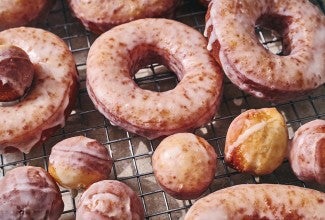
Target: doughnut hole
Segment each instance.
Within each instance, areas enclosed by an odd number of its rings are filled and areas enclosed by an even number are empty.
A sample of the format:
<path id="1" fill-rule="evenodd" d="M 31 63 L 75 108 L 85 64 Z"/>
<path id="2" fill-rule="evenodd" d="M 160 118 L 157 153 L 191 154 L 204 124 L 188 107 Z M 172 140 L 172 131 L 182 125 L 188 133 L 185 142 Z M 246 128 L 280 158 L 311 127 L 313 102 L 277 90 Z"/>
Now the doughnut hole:
<path id="1" fill-rule="evenodd" d="M 17 100 L 23 97 L 31 86 L 33 80 L 34 72 L 34 68 L 26 52 L 20 48 L 12 45 L 0 45 L 0 102 L 9 102 Z"/>
<path id="2" fill-rule="evenodd" d="M 109 219 L 113 220 L 122 219 L 120 220 L 129 219 L 144 219 L 144 209 L 140 199 L 134 191 L 130 187 L 123 183 L 116 180 L 105 180 L 92 184 L 82 195 L 77 204 L 76 219 L 80 220 L 97 219 Z"/>
<path id="3" fill-rule="evenodd" d="M 233 120 L 230 125 L 227 132 L 224 152 L 225 158 L 225 162 L 231 167 L 243 173 L 249 173 L 256 176 L 264 175 L 272 173 L 277 168 L 281 165 L 287 153 L 288 139 L 288 133 L 285 121 L 280 112 L 278 112 L 276 108 L 264 108 L 260 109 L 251 109 L 242 113 Z"/>
<path id="4" fill-rule="evenodd" d="M 64 140 L 53 146 L 49 159 L 49 165 L 48 169 L 53 178 L 62 186 L 68 189 L 75 190 L 83 189 L 88 187 L 94 183 L 103 180 L 108 179 L 110 174 L 113 162 L 106 147 L 97 141 L 83 136 L 76 136 Z"/>
<path id="5" fill-rule="evenodd" d="M 177 199 L 196 199 L 205 191 L 213 180 L 216 169 L 216 154 L 212 146 L 202 138 L 190 133 L 177 133 L 166 138 L 161 142 L 155 151 L 152 158 L 152 164 L 155 177 L 157 181 L 164 191 Z"/>
<path id="6" fill-rule="evenodd" d="M 255 33 L 258 39 L 263 46 L 268 50 L 274 54 L 282 56 L 290 55 L 292 49 L 288 34 L 288 28 L 291 22 L 291 17 L 275 14 L 264 14 L 258 18 L 255 25 Z"/>
<path id="7" fill-rule="evenodd" d="M 132 50 L 131 54 L 131 60 L 136 60 L 131 65 L 131 72 L 133 76 L 133 79 L 138 86 L 143 89 L 158 92 L 162 92 L 174 89 L 177 85 L 180 80 L 180 76 L 178 74 L 181 70 L 180 64 L 172 57 L 167 52 L 162 50 L 158 51 L 158 50 L 152 46 L 144 45 L 137 47 Z M 169 61 L 163 57 L 168 57 Z"/>

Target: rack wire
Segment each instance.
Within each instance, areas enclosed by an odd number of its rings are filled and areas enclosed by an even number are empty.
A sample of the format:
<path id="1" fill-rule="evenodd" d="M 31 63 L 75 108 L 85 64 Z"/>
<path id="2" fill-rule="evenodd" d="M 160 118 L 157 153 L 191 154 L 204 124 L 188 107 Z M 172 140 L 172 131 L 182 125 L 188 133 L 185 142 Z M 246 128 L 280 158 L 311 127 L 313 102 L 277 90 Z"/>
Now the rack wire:
<path id="1" fill-rule="evenodd" d="M 145 210 L 146 219 L 178 219 L 183 216 L 194 201 L 188 200 L 184 201 L 175 199 L 163 192 L 156 182 L 152 171 L 151 156 L 161 139 L 150 141 L 144 138 L 128 132 L 110 124 L 94 107 L 89 97 L 85 86 L 86 66 L 86 59 L 90 47 L 97 36 L 85 30 L 79 22 L 71 15 L 65 0 L 58 0 L 56 5 L 49 15 L 46 23 L 38 26 L 52 32 L 62 38 L 67 44 L 75 57 L 76 65 L 80 78 L 80 88 L 77 103 L 64 128 L 58 131 L 40 147 L 36 147 L 28 155 L 23 153 L 0 155 L 0 176 L 4 176 L 7 171 L 17 166 L 28 165 L 39 166 L 47 169 L 49 154 L 53 145 L 66 138 L 78 135 L 82 135 L 96 139 L 107 146 L 114 161 L 114 165 L 110 177 L 124 182 L 137 192 L 141 199 Z M 317 118 L 325 119 L 325 85 L 320 87 L 308 96 L 300 97 L 289 102 L 275 104 L 258 99 L 241 91 L 227 79 L 225 79 L 223 97 L 221 105 L 213 120 L 195 131 L 196 134 L 206 139 L 215 149 L 218 156 L 217 169 L 214 180 L 209 189 L 203 196 L 219 189 L 238 184 L 247 183 L 260 183 L 291 184 L 316 189 L 325 193 L 325 187 L 314 183 L 305 183 L 297 179 L 293 173 L 287 160 L 271 174 L 259 177 L 240 173 L 228 167 L 224 161 L 224 143 L 227 130 L 232 120 L 243 111 L 254 108 L 275 107 L 282 112 L 286 119 L 290 138 L 300 125 Z M 135 75 L 134 80 L 141 88 L 156 91 L 164 91 L 174 88 L 178 82 L 176 75 L 164 67 L 158 64 L 153 64 L 142 69 Z M 206 9 L 198 4 L 195 0 L 184 0 L 178 8 L 175 19 L 189 25 L 203 33 L 205 24 L 204 19 Z M 75 219 L 76 204 L 80 194 L 75 199 L 68 190 L 60 188 L 65 205 L 64 212 L 60 219 Z M 257 27 L 256 32 L 264 46 L 269 49 L 281 47 L 281 39 L 272 34 L 266 34 L 264 29 Z M 312 1 L 323 9 L 324 13 L 323 3 L 319 1 Z"/>

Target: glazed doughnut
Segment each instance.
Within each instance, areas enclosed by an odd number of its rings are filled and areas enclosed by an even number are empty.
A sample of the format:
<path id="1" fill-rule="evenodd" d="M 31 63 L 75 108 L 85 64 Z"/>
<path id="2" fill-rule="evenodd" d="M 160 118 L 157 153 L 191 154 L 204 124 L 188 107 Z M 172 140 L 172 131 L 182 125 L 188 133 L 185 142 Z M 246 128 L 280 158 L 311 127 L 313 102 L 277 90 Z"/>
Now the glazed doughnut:
<path id="1" fill-rule="evenodd" d="M 29 25 L 35 22 L 46 15 L 55 3 L 55 0 L 0 0 L 0 31 L 10 28 L 22 26 Z"/>
<path id="2" fill-rule="evenodd" d="M 108 150 L 101 144 L 97 141 L 83 136 L 77 136 L 75 137 L 67 138 L 53 146 L 49 159 L 49 172 L 60 185 L 69 189 L 77 189 L 86 188 L 98 181 L 108 179 L 112 166 L 113 162 L 109 155 Z"/>
<path id="3" fill-rule="evenodd" d="M 33 68 L 34 75 L 32 84 L 28 92 L 22 100 L 15 101 L 8 104 L 1 102 L 0 113 L 0 152 L 3 153 L 9 152 L 15 149 L 28 154 L 32 147 L 44 141 L 57 129 L 65 125 L 65 120 L 72 110 L 77 92 L 78 83 L 77 80 L 77 73 L 73 56 L 64 42 L 52 33 L 39 29 L 22 27 L 10 29 L 0 32 L 0 45 L 12 45 L 21 48 L 28 56 Z M 9 61 L 4 60 L 0 65 L 4 69 L 13 67 L 13 65 L 5 65 L 5 62 L 17 62 L 24 58 L 17 59 L 13 57 L 8 57 Z M 1 75 L 0 79 L 2 83 L 11 85 L 11 81 Z M 22 71 L 26 70 L 22 67 Z M 2 53 L 0 56 L 6 54 Z"/>
<path id="4" fill-rule="evenodd" d="M 172 20 L 148 18 L 138 20 L 118 26 L 103 34 L 94 42 L 90 49 L 87 60 L 87 89 L 90 97 L 98 110 L 113 123 L 129 131 L 151 139 L 162 136 L 185 131 L 201 126 L 212 118 L 219 104 L 222 86 L 222 71 L 205 48 L 207 44 L 203 36 L 197 31 L 181 23 Z M 155 62 L 163 64 L 176 73 L 181 82 L 174 89 L 163 92 L 156 92 L 142 89 L 132 80 L 132 76 L 142 67 Z"/>
<path id="5" fill-rule="evenodd" d="M 212 193 L 207 196 L 196 201 L 186 214 L 184 220 L 226 219 L 310 219 L 320 220 L 325 218 L 325 194 L 315 190 L 295 186 L 285 185 L 259 184 L 246 184 L 244 185 L 238 185 L 226 188 Z"/>
<path id="6" fill-rule="evenodd" d="M 291 140 L 289 151 L 289 159 L 292 169 L 297 177 L 301 180 L 306 181 L 315 181 L 321 184 L 325 184 L 325 121 L 318 119 L 307 123 L 303 125 L 296 131 L 292 141 Z"/>
<path id="7" fill-rule="evenodd" d="M 253 109 L 243 112 L 232 121 L 227 131 L 224 154 L 226 163 L 241 172 L 250 173 L 254 175 L 264 175 L 273 172 L 283 161 L 287 154 L 288 140 L 288 133 L 284 118 L 275 108 L 263 108 L 258 110 Z"/>
<path id="8" fill-rule="evenodd" d="M 34 68 L 32 63 L 29 58 L 28 54 L 20 48 L 12 45 L 0 45 L 0 102 L 10 102 L 21 99 L 28 91 L 31 86 L 33 80 L 34 72 Z"/>
<path id="9" fill-rule="evenodd" d="M 10 170 L 0 181 L 0 219 L 41 219 L 56 220 L 59 218 L 63 211 L 64 206 L 60 191 L 54 180 L 52 178 L 45 170 L 39 167 L 25 166 L 24 167 L 20 167 Z"/>
<path id="10" fill-rule="evenodd" d="M 117 219 L 122 220 L 140 220 L 144 219 L 144 210 L 141 201 L 134 191 L 124 183 L 114 180 L 105 180 L 92 184 L 82 195 L 77 205 L 76 219 L 81 220 L 95 219 L 102 220 L 113 220 Z"/>
<path id="11" fill-rule="evenodd" d="M 115 26 L 138 19 L 144 18 L 163 17 L 171 17 L 173 14 L 175 9 L 178 4 L 179 0 L 163 0 L 165 1 L 157 0 L 128 0 L 124 1 L 116 0 L 105 1 L 99 0 L 84 1 L 76 0 L 68 0 L 69 5 L 72 12 L 81 22 L 85 27 L 86 29 L 99 34 L 108 30 Z"/>
<path id="12" fill-rule="evenodd" d="M 216 60 L 221 63 L 224 71 L 228 78 L 241 89 L 257 97 L 265 99 L 278 101 L 291 99 L 308 92 L 316 88 L 325 82 L 325 33 L 325 17 L 319 9 L 307 0 L 290 1 L 288 0 L 269 1 L 265 0 L 258 1 L 244 0 L 239 1 L 219 0 L 211 3 L 206 16 L 206 28 L 205 33 L 209 39 L 208 49 L 212 49 L 212 53 Z M 255 25 L 260 25 L 277 31 L 283 38 L 284 49 L 283 56 L 273 54 L 262 46 L 255 34 L 254 29 Z"/>
<path id="13" fill-rule="evenodd" d="M 217 160 L 217 156 L 212 146 L 207 141 L 202 138 L 190 133 L 177 133 L 162 140 L 154 152 L 152 159 L 152 164 L 155 177 L 160 186 L 164 189 L 165 192 L 178 199 L 194 199 L 199 197 L 209 186 L 213 180 L 215 175 Z"/>

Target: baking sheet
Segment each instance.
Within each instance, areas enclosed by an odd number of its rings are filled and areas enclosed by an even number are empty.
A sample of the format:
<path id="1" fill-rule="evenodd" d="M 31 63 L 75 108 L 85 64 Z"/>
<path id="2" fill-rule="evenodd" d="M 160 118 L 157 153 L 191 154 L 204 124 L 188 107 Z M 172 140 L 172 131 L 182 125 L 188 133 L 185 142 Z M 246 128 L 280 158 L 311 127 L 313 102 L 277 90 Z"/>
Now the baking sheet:
<path id="1" fill-rule="evenodd" d="M 85 87 L 86 65 L 86 60 L 89 48 L 97 36 L 87 31 L 83 27 L 71 14 L 64 0 L 58 0 L 45 23 L 38 25 L 58 35 L 67 43 L 75 58 L 80 78 L 80 88 L 76 106 L 67 121 L 66 126 L 58 131 L 41 146 L 34 148 L 28 155 L 20 153 L 0 155 L 0 168 L 2 177 L 9 170 L 17 166 L 30 165 L 46 168 L 51 147 L 58 142 L 66 138 L 78 135 L 84 135 L 98 140 L 108 148 L 114 160 L 114 164 L 110 178 L 123 181 L 139 194 L 144 206 L 146 219 L 178 219 L 182 217 L 194 201 L 187 201 L 177 200 L 164 193 L 157 184 L 152 173 L 151 156 L 161 139 L 150 141 L 114 126 L 97 111 L 90 100 Z M 230 123 L 240 113 L 248 109 L 276 106 L 286 118 L 290 136 L 291 138 L 293 133 L 300 125 L 317 118 L 325 119 L 325 85 L 322 86 L 309 95 L 284 103 L 272 103 L 261 100 L 244 93 L 225 78 L 223 99 L 220 107 L 213 120 L 194 132 L 199 136 L 204 137 L 216 150 L 218 157 L 217 171 L 213 183 L 204 195 L 219 189 L 237 184 L 248 183 L 274 183 L 289 184 L 312 188 L 325 192 L 325 187 L 317 184 L 305 183 L 298 180 L 294 175 L 287 160 L 272 174 L 259 177 L 239 173 L 225 165 L 223 158 L 223 151 L 226 133 Z M 166 68 L 157 64 L 153 64 L 139 71 L 135 76 L 135 80 L 141 88 L 157 91 L 164 91 L 174 88 L 178 82 L 176 76 Z M 193 0 L 184 0 L 178 9 L 175 19 L 191 26 L 202 32 L 204 28 L 205 9 Z M 69 191 L 61 187 L 61 190 L 65 205 L 64 212 L 60 219 L 75 219 L 76 203 L 80 194 L 74 199 Z M 278 50 L 278 43 L 267 45 L 271 49 Z"/>

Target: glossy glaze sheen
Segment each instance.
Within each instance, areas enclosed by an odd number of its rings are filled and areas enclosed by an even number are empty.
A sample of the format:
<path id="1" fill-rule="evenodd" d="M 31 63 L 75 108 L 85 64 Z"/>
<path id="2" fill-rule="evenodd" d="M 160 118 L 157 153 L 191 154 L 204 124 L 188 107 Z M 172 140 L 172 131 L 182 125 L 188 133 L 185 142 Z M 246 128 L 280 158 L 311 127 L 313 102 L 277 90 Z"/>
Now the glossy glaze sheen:
<path id="1" fill-rule="evenodd" d="M 121 182 L 114 180 L 105 180 L 93 184 L 84 192 L 78 202 L 76 215 L 76 219 L 81 220 L 95 219 L 102 220 L 140 220 L 144 219 L 144 211 L 140 200 L 134 191 L 125 184 Z"/>
<path id="2" fill-rule="evenodd" d="M 201 34 L 192 28 L 173 20 L 161 19 L 142 19 L 118 26 L 103 34 L 95 41 L 90 50 L 87 61 L 87 90 L 97 109 L 115 124 L 129 131 L 146 137 L 150 139 L 191 129 L 201 126 L 212 118 L 219 104 L 222 86 L 222 72 L 206 49 L 207 42 Z M 157 62 L 157 60 L 172 69 L 181 81 L 174 89 L 163 92 L 157 92 L 141 89 L 131 78 L 139 68 L 149 63 Z"/>
<path id="3" fill-rule="evenodd" d="M 106 31 L 115 26 L 131 21 L 138 19 L 144 18 L 159 17 L 169 17 L 171 16 L 179 1 L 180 0 L 163 0 L 165 1 L 157 0 L 123 0 L 125 1 L 117 0 L 68 0 L 71 9 L 74 14 L 83 24 L 87 29 L 92 31 L 96 33 L 101 33 Z"/>
<path id="4" fill-rule="evenodd" d="M 22 101 L 15 105 L 8 107 L 0 107 L 0 152 L 6 152 L 8 149 L 15 148 L 27 154 L 33 146 L 38 143 L 45 140 L 48 135 L 48 129 L 62 127 L 65 123 L 65 119 L 71 111 L 75 98 L 77 90 L 77 74 L 73 57 L 67 46 L 60 38 L 49 32 L 39 29 L 21 27 L 23 28 L 15 28 L 0 32 L 0 44 L 9 44 L 18 46 L 26 52 L 34 66 L 34 80 L 31 88 L 28 94 Z"/>
<path id="5" fill-rule="evenodd" d="M 64 206 L 59 189 L 55 182 L 52 178 L 43 168 L 27 166 L 25 167 L 18 167 L 8 172 L 0 181 L 0 197 L 1 201 L 0 206 L 0 219 L 39 219 L 57 220 L 63 212 L 63 206 Z"/>
<path id="6" fill-rule="evenodd" d="M 97 141 L 83 136 L 78 136 L 69 138 L 62 141 L 53 146 L 49 159 L 49 171 L 59 184 L 67 188 L 73 189 L 86 188 L 93 183 L 102 180 L 108 179 L 112 166 L 113 162 L 109 155 L 108 150 L 101 144 Z"/>
<path id="7" fill-rule="evenodd" d="M 54 4 L 55 0 L 0 0 L 0 31 L 10 28 L 16 27 L 23 26 L 30 24 L 47 13 L 51 8 Z"/>
<path id="8" fill-rule="evenodd" d="M 194 204 L 189 210 L 185 217 L 185 220 L 201 220 L 218 219 L 222 220 L 231 219 L 249 219 L 264 220 L 281 219 L 285 220 L 300 219 L 309 219 L 320 220 L 325 219 L 325 194 L 321 192 L 301 187 L 286 185 L 282 185 L 260 184 L 256 185 L 252 184 L 247 184 L 245 185 L 239 185 L 223 189 L 210 194 L 194 203 Z"/>
<path id="9" fill-rule="evenodd" d="M 261 109 L 253 109 L 243 112 L 232 121 L 227 132 L 225 147 L 225 161 L 231 166 L 241 172 L 250 173 L 256 175 L 264 175 L 273 172 L 283 161 L 287 153 L 288 139 L 288 134 L 286 125 L 283 116 L 274 108 L 265 108 Z"/>
<path id="10" fill-rule="evenodd" d="M 294 172 L 299 179 L 306 181 L 315 181 L 321 184 L 325 184 L 325 121 L 318 119 L 307 123 L 303 125 L 296 131 L 293 139 L 290 144 L 289 161 L 290 159 L 291 166 Z"/>
<path id="11" fill-rule="evenodd" d="M 208 187 L 213 180 L 216 170 L 217 156 L 212 146 L 207 141 L 202 138 L 190 133 L 177 133 L 166 138 L 158 145 L 152 157 L 152 164 L 155 177 L 160 186 L 168 193 L 172 196 L 179 199 L 194 199 L 200 196 Z"/>
<path id="12" fill-rule="evenodd" d="M 206 33 L 209 37 L 209 47 L 218 61 L 222 64 L 224 71 L 233 83 L 243 90 L 260 98 L 271 100 L 287 100 L 298 96 L 314 89 L 321 85 L 325 82 L 325 17 L 319 9 L 307 0 L 290 1 L 288 0 L 264 0 L 260 1 L 240 0 L 236 1 L 220 0 L 215 0 L 210 6 L 207 14 L 206 29 Z M 264 14 L 264 25 L 269 26 L 275 25 L 284 38 L 286 55 L 280 56 L 273 54 L 262 46 L 255 34 L 254 27 L 257 22 Z"/>

